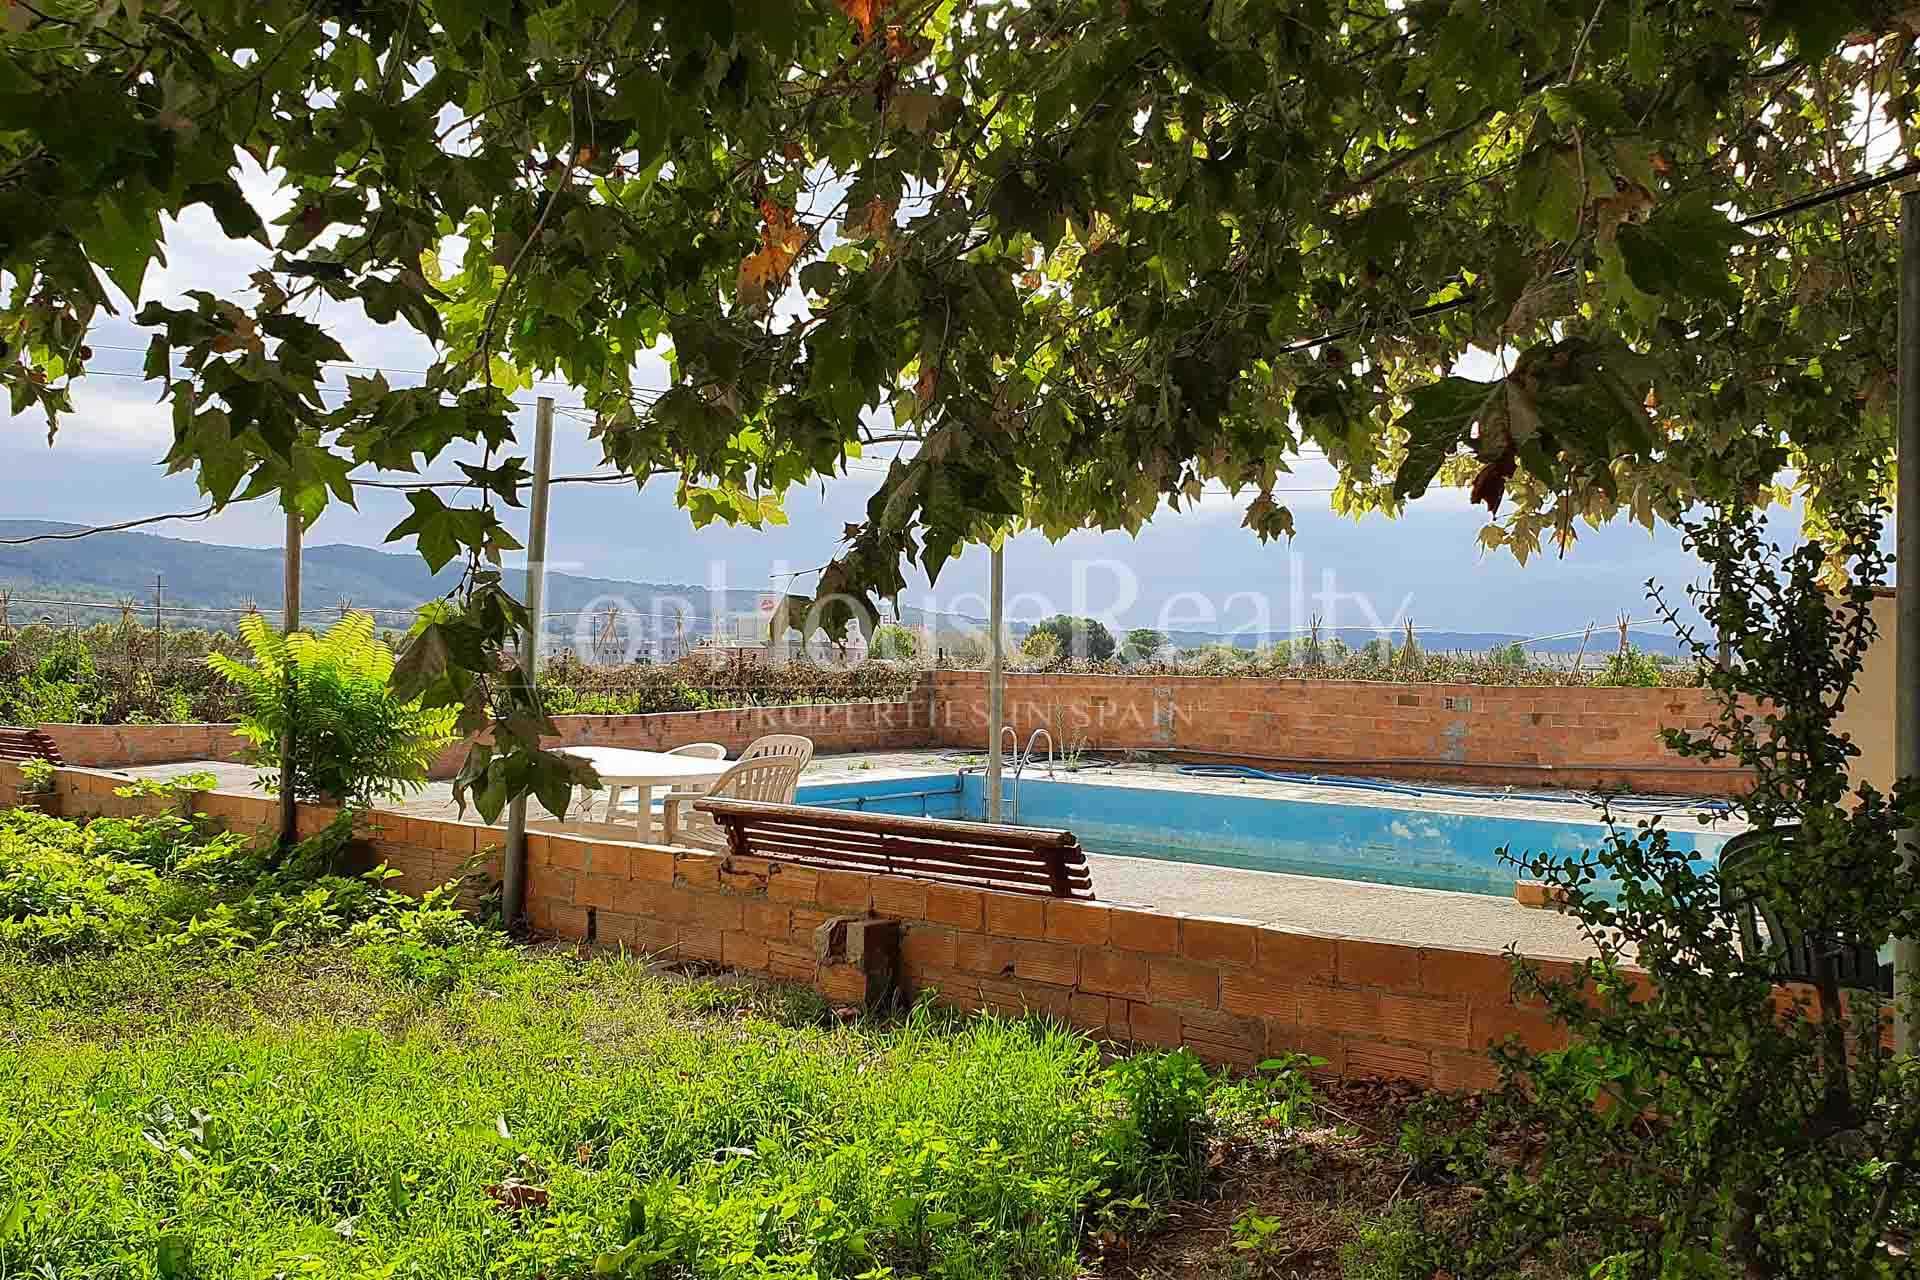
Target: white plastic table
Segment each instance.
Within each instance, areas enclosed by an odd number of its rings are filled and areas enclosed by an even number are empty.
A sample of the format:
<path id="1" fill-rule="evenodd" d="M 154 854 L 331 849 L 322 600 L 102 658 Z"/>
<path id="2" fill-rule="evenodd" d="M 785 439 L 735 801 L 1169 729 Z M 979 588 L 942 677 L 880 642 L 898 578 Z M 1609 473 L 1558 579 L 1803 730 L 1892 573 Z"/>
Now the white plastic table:
<path id="1" fill-rule="evenodd" d="M 674 786 L 717 781 L 737 761 L 706 759 L 660 752 L 610 747 L 577 746 L 560 748 L 561 753 L 590 763 L 608 788 L 607 820 L 612 822 L 621 789 L 632 787 L 637 797 L 636 837 L 644 843 L 653 839 L 651 809 L 652 787 L 659 785 Z"/>

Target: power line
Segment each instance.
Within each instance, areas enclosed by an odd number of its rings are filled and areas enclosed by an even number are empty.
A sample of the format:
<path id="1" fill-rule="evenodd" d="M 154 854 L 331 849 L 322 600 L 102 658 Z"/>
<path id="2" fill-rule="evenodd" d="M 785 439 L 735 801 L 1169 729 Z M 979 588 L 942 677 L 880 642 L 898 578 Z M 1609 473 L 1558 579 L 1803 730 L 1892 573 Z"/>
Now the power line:
<path id="1" fill-rule="evenodd" d="M 170 599 L 164 602 L 163 611 L 170 614 L 181 613 L 211 616 L 241 616 L 279 612 L 280 604 L 252 605 L 243 607 L 184 604 Z M 2 592 L 9 604 L 102 609 L 126 611 L 144 606 L 144 602 L 82 600 L 78 599 L 22 597 Z M 414 618 L 423 609 L 437 600 L 409 605 L 374 607 L 348 604 L 342 613 L 360 613 L 378 617 Z M 579 617 L 585 610 L 543 611 L 542 619 Z M 622 613 L 622 617 L 632 616 L 641 622 L 647 621 L 645 615 Z"/>
<path id="2" fill-rule="evenodd" d="M 362 370 L 371 370 L 376 372 L 425 377 L 430 375 L 430 371 L 347 361 L 328 362 L 330 368 Z M 121 344 L 88 342 L 91 349 L 145 354 L 149 348 Z M 551 386 L 575 389 L 574 384 L 563 380 L 549 379 L 535 379 L 531 386 Z M 663 393 L 644 390 L 641 394 L 656 395 Z"/>
<path id="3" fill-rule="evenodd" d="M 151 380 L 145 374 L 131 371 L 88 369 L 81 377 L 107 377 L 146 381 Z M 349 395 L 351 390 L 344 387 L 322 384 L 315 388 L 316 394 Z M 567 410 L 590 413 L 595 412 L 588 406 L 582 405 L 556 405 L 556 411 Z M 510 403 L 519 408 L 536 408 L 536 403 L 511 398 Z"/>
<path id="4" fill-rule="evenodd" d="M 13 538 L 0 539 L 0 546 L 17 546 L 49 541 L 75 540 L 101 533 L 115 532 L 166 521 L 203 519 L 215 513 L 216 509 L 212 504 L 197 511 L 159 514 L 113 524 Z M 459 489 L 474 487 L 470 480 L 409 481 L 349 480 L 354 487 L 408 491 L 424 489 Z M 605 484 L 633 481 L 635 476 L 618 472 L 554 477 L 550 484 Z M 649 475 L 672 474 L 656 470 Z"/>
<path id="5" fill-rule="evenodd" d="M 22 545 L 35 542 L 79 539 L 99 533 L 121 531 L 159 522 L 177 520 L 200 519 L 212 514 L 215 509 L 210 503 L 207 507 L 195 512 L 170 513 L 139 518 L 114 524 L 60 532 L 43 534 L 17 539 L 0 539 L 0 545 Z"/>

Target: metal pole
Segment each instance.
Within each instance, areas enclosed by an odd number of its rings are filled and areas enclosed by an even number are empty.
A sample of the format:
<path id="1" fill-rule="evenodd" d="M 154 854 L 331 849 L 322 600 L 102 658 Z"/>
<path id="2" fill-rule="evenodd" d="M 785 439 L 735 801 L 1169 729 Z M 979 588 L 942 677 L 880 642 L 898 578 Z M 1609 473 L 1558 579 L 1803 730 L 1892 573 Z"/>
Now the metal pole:
<path id="1" fill-rule="evenodd" d="M 999 822 L 1001 814 L 1001 744 L 1004 713 L 1004 666 L 1003 641 L 1004 573 L 1003 548 L 998 544 L 991 549 L 990 574 L 990 653 L 988 677 L 988 728 L 989 738 L 985 779 L 986 803 L 985 817 L 990 822 Z"/>
<path id="2" fill-rule="evenodd" d="M 1897 370 L 1898 389 L 1895 677 L 1896 715 L 1895 779 L 1920 777 L 1920 192 L 1908 191 L 1901 198 L 1901 264 Z M 1894 940 L 1896 1050 L 1909 1054 L 1920 1046 L 1920 1016 L 1908 989 L 1920 975 L 1920 942 L 1908 937 Z M 1920 833 L 1908 829 L 1900 834 L 1904 864 L 1912 866 Z"/>
<path id="3" fill-rule="evenodd" d="M 302 541 L 303 527 L 300 515 L 290 512 L 286 516 L 284 545 L 283 634 L 291 636 L 300 626 Z M 292 784 L 295 772 L 295 743 L 297 699 L 290 696 L 287 730 L 283 739 L 280 768 L 280 843 L 288 848 L 297 840 L 297 807 L 295 789 Z"/>
<path id="4" fill-rule="evenodd" d="M 526 605 L 530 623 L 521 640 L 521 663 L 530 684 L 537 679 L 544 633 L 544 592 L 554 401 L 545 395 L 537 400 L 532 489 L 527 550 Z M 506 846 L 503 861 L 502 908 L 507 928 L 516 929 L 524 915 L 526 867 L 526 796 L 520 794 L 509 803 Z"/>

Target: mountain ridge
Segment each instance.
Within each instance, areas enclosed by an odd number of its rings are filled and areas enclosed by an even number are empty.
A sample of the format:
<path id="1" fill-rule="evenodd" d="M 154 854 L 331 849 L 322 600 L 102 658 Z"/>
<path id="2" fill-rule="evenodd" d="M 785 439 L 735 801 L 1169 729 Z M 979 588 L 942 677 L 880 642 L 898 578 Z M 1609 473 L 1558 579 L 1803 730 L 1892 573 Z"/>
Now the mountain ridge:
<path id="1" fill-rule="evenodd" d="M 142 618 L 151 613 L 156 573 L 160 576 L 163 608 L 175 622 L 225 626 L 250 604 L 270 613 L 279 609 L 283 570 L 281 548 L 235 546 L 133 531 L 118 531 L 20 546 L 0 546 L 0 589 L 34 598 L 73 597 L 74 604 L 11 606 L 9 620 L 17 624 L 47 615 L 62 623 L 110 619 L 113 611 L 100 605 L 128 598 Z M 303 549 L 303 606 L 308 618 L 325 618 L 343 603 L 377 612 L 382 625 L 400 628 L 412 609 L 455 588 L 459 573 L 452 565 L 432 574 L 420 557 L 337 542 Z M 757 614 L 762 589 L 713 589 L 685 583 L 647 582 L 549 571 L 546 608 L 550 615 L 594 613 L 611 603 L 633 608 L 646 634 L 672 633 L 675 607 L 684 609 L 687 636 L 708 635 L 712 620 Z M 1417 632 L 1418 642 L 1432 650 L 1477 652 L 1527 639 L 1519 634 L 1447 629 Z M 986 620 L 968 614 L 932 613 L 909 605 L 900 612 L 908 624 L 933 626 L 943 642 L 961 629 L 983 628 Z M 1218 644 L 1252 647 L 1263 637 L 1173 628 L 1169 639 L 1182 647 Z M 0 538 L 78 531 L 85 526 L 42 520 L 0 519 Z M 1399 642 L 1399 631 L 1343 627 L 1323 630 L 1324 642 L 1337 637 L 1356 649 L 1378 635 Z M 1583 646 L 1576 633 L 1526 645 L 1530 652 L 1571 654 Z M 1612 650 L 1615 634 L 1610 624 L 1596 625 L 1584 648 L 1596 657 Z M 1678 643 L 1667 637 L 1635 631 L 1634 643 L 1653 652 L 1678 653 Z M 549 617 L 550 632 L 566 632 L 565 619 Z M 226 612 L 196 612 L 187 606 L 204 606 Z M 1022 633 L 1028 624 L 1015 622 L 1012 631 Z"/>

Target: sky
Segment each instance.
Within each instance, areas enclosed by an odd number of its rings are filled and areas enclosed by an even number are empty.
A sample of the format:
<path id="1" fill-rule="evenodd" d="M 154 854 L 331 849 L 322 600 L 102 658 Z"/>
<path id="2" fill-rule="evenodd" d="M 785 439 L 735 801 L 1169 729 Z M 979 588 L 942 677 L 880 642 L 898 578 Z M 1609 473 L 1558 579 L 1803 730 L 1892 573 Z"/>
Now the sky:
<path id="1" fill-rule="evenodd" d="M 1459 489 L 1431 492 L 1398 518 L 1347 519 L 1329 509 L 1331 471 L 1309 458 L 1281 485 L 1298 527 L 1292 543 L 1263 544 L 1240 525 L 1242 505 L 1222 495 L 1183 512 L 1163 511 L 1140 535 L 1080 533 L 1054 544 L 1035 532 L 1015 538 L 1006 553 L 1009 617 L 1028 620 L 1059 611 L 1089 614 L 1121 626 L 1168 626 L 1214 631 L 1303 628 L 1315 614 L 1327 626 L 1393 626 L 1548 635 L 1615 620 L 1622 611 L 1650 619 L 1644 584 L 1652 576 L 1678 591 L 1702 575 L 1673 532 L 1620 524 L 1584 534 L 1564 558 L 1549 553 L 1520 566 L 1506 552 L 1484 553 L 1475 540 L 1487 517 Z M 844 475 L 787 495 L 788 525 L 759 531 L 712 526 L 698 531 L 674 502 L 672 485 L 572 485 L 556 489 L 549 534 L 551 568 L 607 578 L 775 589 L 832 558 L 845 525 L 861 518 L 883 466 L 869 458 Z M 170 410 L 137 375 L 149 333 L 131 324 L 123 313 L 95 325 L 93 370 L 74 390 L 76 409 L 50 448 L 39 415 L 16 416 L 0 439 L 0 516 L 98 524 L 205 505 L 190 475 L 166 476 L 159 462 L 171 441 Z M 142 298 L 175 301 L 189 287 L 238 294 L 267 253 L 237 250 L 198 207 L 168 226 L 168 261 L 150 268 Z M 410 382 L 434 357 L 425 340 L 401 325 L 382 326 L 337 307 L 319 315 L 359 363 L 386 368 L 395 384 Z M 520 441 L 530 452 L 533 394 L 556 399 L 555 475 L 603 471 L 574 389 L 546 384 L 521 395 Z M 358 510 L 335 505 L 307 532 L 307 544 L 346 543 L 378 548 L 408 508 L 398 491 L 361 491 Z M 269 500 L 236 506 L 208 520 L 150 525 L 148 532 L 224 544 L 278 546 L 284 519 Z M 984 616 L 987 552 L 973 548 L 931 584 L 919 573 L 901 603 Z M 244 182 L 269 220 L 287 205 L 267 177 L 249 166 Z M 430 469 L 435 479 L 455 475 L 451 456 Z"/>

